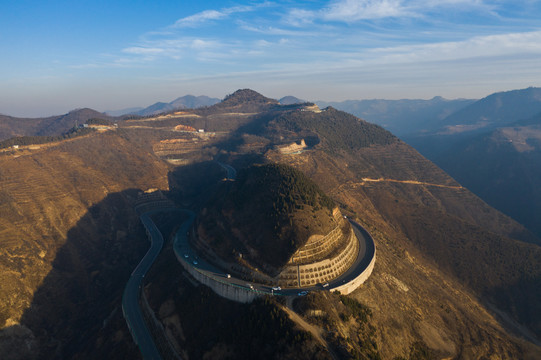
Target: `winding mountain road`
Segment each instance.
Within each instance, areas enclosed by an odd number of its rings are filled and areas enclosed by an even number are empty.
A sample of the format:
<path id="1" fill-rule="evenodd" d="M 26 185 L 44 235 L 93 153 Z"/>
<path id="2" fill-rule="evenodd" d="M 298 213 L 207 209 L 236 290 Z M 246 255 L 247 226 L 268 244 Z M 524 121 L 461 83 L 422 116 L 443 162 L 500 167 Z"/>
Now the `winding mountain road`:
<path id="1" fill-rule="evenodd" d="M 142 280 L 158 256 L 163 246 L 164 241 L 161 233 L 150 217 L 152 211 L 139 216 L 146 229 L 151 241 L 151 246 L 141 261 L 132 273 L 125 288 L 122 301 L 123 313 L 135 343 L 137 344 L 144 359 L 161 360 L 161 356 L 147 327 L 139 303 L 141 292 Z M 248 283 L 242 279 L 232 277 L 220 269 L 201 258 L 191 247 L 187 236 L 196 216 L 195 212 L 185 209 L 181 209 L 189 216 L 181 225 L 175 236 L 173 248 L 178 260 L 187 263 L 199 272 L 210 278 L 228 285 L 263 294 L 290 296 L 299 296 L 299 291 L 323 290 L 320 285 L 306 288 L 290 288 L 279 291 L 274 291 L 271 286 L 254 283 Z M 332 290 L 358 277 L 369 265 L 375 253 L 375 244 L 365 229 L 355 221 L 349 220 L 353 227 L 356 237 L 359 242 L 359 251 L 353 265 L 343 274 L 329 283 L 327 290 Z M 236 177 L 236 170 L 227 164 L 219 163 L 227 172 L 227 178 L 233 181 Z"/>
<path id="2" fill-rule="evenodd" d="M 122 306 L 123 314 L 135 343 L 138 345 L 144 360 L 157 360 L 162 358 L 146 325 L 143 316 L 139 303 L 139 297 L 142 290 L 141 288 L 142 280 L 158 256 L 163 246 L 163 236 L 150 218 L 149 213 L 144 213 L 140 218 L 147 231 L 150 236 L 151 242 L 151 246 L 141 261 L 132 273 L 123 293 Z"/>

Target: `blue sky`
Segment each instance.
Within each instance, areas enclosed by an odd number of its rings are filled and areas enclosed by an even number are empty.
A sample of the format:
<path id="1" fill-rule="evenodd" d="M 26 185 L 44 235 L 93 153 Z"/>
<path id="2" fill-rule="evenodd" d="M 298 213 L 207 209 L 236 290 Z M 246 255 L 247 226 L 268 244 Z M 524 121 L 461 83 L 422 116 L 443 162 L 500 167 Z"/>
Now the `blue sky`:
<path id="1" fill-rule="evenodd" d="M 275 99 L 289 94 L 312 101 L 318 100 L 428 98 L 438 95 L 448 98 L 481 98 L 494 92 L 541 85 L 541 0 L 349 0 L 315 1 L 103 1 L 16 1 L 0 0 L 0 113 L 17 116 L 41 116 L 64 113 L 75 108 L 90 107 L 100 111 L 150 105 L 157 101 L 170 101 L 185 94 L 206 95 L 221 98 L 239 88 L 250 88 Z"/>

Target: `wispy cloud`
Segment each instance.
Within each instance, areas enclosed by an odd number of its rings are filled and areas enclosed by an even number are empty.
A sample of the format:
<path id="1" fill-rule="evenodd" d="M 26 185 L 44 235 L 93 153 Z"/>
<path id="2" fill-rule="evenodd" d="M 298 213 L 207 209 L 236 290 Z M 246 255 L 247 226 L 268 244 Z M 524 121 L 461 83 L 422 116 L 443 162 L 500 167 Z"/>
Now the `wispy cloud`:
<path id="1" fill-rule="evenodd" d="M 415 13 L 412 13 L 403 5 L 401 0 L 341 0 L 332 2 L 329 7 L 323 10 L 320 14 L 321 17 L 326 20 L 343 21 L 348 22 L 366 19 L 375 19 L 391 17 L 411 16 Z"/>
<path id="2" fill-rule="evenodd" d="M 238 6 L 220 9 L 221 10 L 206 10 L 199 13 L 182 18 L 176 21 L 172 26 L 174 28 L 192 27 L 196 27 L 213 20 L 219 20 L 227 18 L 234 14 L 240 13 L 251 12 L 263 7 L 271 6 L 267 2 L 256 5 L 248 6 Z"/>
<path id="3" fill-rule="evenodd" d="M 449 61 L 461 59 L 482 58 L 508 56 L 518 57 L 529 54 L 536 54 L 541 57 L 541 31 L 535 31 L 533 32 L 503 34 L 497 35 L 477 36 L 461 41 L 446 42 L 423 44 L 407 45 L 383 48 L 376 48 L 366 51 L 363 56 L 371 58 L 381 63 L 416 62 L 443 61 Z"/>
<path id="4" fill-rule="evenodd" d="M 365 20 L 375 20 L 389 18 L 415 18 L 422 17 L 437 11 L 447 11 L 451 10 L 457 13 L 463 13 L 473 11 L 481 12 L 487 14 L 496 15 L 496 11 L 503 1 L 493 0 L 412 0 L 407 1 L 403 0 L 334 0 L 324 7 L 320 9 L 309 9 L 297 8 L 289 9 L 283 18 L 285 22 L 292 26 L 300 26 L 312 24 L 316 21 L 328 21 L 348 23 L 352 23 Z"/>
<path id="5" fill-rule="evenodd" d="M 194 27 L 211 20 L 215 20 L 222 19 L 228 16 L 226 12 L 214 10 L 208 10 L 177 20 L 173 26 L 178 28 L 183 27 Z"/>

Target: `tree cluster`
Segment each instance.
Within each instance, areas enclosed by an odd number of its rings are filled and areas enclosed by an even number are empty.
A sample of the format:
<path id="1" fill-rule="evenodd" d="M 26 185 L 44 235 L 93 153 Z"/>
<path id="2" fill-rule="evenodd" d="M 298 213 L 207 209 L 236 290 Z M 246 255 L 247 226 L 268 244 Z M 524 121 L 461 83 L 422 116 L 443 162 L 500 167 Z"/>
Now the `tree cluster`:
<path id="1" fill-rule="evenodd" d="M 332 108 L 329 108 L 321 113 L 315 113 L 308 111 L 295 111 L 286 113 L 282 115 L 275 120 L 278 125 L 290 131 L 299 132 L 303 130 L 309 130 L 316 133 L 325 140 L 326 144 L 331 151 L 342 150 L 353 150 L 374 145 L 385 145 L 393 143 L 397 141 L 396 137 L 386 130 L 374 124 L 369 123 L 359 119 L 352 115 Z"/>

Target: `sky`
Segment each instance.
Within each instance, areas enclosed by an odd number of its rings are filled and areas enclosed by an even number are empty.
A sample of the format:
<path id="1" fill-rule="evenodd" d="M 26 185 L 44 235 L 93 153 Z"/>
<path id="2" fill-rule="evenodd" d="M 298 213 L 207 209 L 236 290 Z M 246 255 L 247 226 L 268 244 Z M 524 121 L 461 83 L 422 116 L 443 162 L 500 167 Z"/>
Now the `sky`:
<path id="1" fill-rule="evenodd" d="M 188 94 L 222 98 L 238 89 L 249 88 L 275 99 L 290 95 L 311 101 L 339 101 L 349 99 L 428 99 L 436 96 L 479 99 L 495 92 L 541 86 L 541 0 L 405 0 L 249 1 L 81 0 L 58 1 L 0 0 L 0 113 L 19 117 L 36 117 L 65 113 L 76 108 L 89 107 L 99 111 L 148 106 L 158 101 L 168 102 Z"/>

